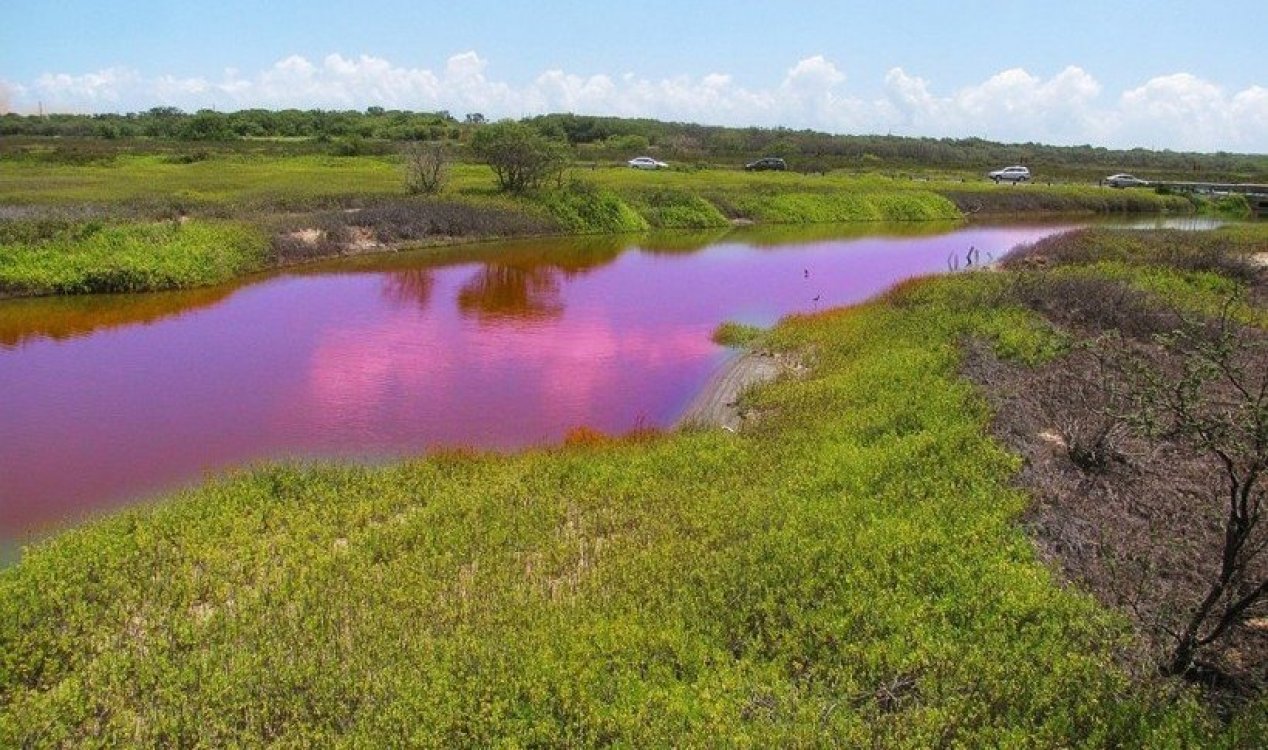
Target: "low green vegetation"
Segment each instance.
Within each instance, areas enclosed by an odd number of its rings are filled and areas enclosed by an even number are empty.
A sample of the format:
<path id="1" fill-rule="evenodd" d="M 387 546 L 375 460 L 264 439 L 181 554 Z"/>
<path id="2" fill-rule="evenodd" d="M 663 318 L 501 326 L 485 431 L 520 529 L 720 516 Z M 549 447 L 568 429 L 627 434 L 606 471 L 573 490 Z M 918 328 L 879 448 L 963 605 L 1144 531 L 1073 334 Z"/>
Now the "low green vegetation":
<path id="1" fill-rule="evenodd" d="M 258 269 L 264 264 L 266 241 L 263 234 L 245 225 L 223 221 L 194 220 L 120 224 L 83 223 L 28 242 L 0 242 L 0 294 L 21 295 L 66 294 L 102 292 L 128 292 L 212 285 Z"/>
<path id="2" fill-rule="evenodd" d="M 254 210 L 288 210 L 327 205 L 341 197 L 397 195 L 405 194 L 403 169 L 396 158 L 377 156 L 343 157 L 321 155 L 265 156 L 246 154 L 219 154 L 187 164 L 160 155 L 123 153 L 106 160 L 86 163 L 47 163 L 25 159 L 0 159 L 0 204 L 46 206 L 102 205 L 116 210 L 129 209 L 144 213 L 177 210 L 249 213 Z M 488 169 L 468 164 L 465 170 L 455 169 L 454 182 L 477 170 L 488 179 Z"/>
<path id="3" fill-rule="evenodd" d="M 960 218 L 960 212 L 949 200 L 933 193 L 915 190 L 895 191 L 868 189 L 855 192 L 770 192 L 729 195 L 726 200 L 737 215 L 762 223 L 841 223 L 854 222 L 943 220 Z"/>
<path id="4" fill-rule="evenodd" d="M 728 321 L 720 325 L 713 333 L 712 340 L 721 345 L 731 347 L 747 347 L 752 345 L 766 333 L 766 329 L 755 326 Z"/>
<path id="5" fill-rule="evenodd" d="M 1017 523 L 1029 500 L 1013 483 L 1021 462 L 987 434 L 991 414 L 981 394 L 961 377 L 962 341 L 980 340 L 1010 363 L 1043 363 L 1068 350 L 1069 336 L 1009 296 L 1015 272 L 915 280 L 864 306 L 788 319 L 764 335 L 763 346 L 797 352 L 806 369 L 749 392 L 741 400 L 759 418 L 741 433 L 702 430 L 611 439 L 580 430 L 564 446 L 506 456 L 453 452 L 391 466 L 282 465 L 257 468 L 72 531 L 30 548 L 17 566 L 0 572 L 0 745 L 227 745 L 478 746 L 501 745 L 1008 747 L 1259 747 L 1268 729 L 1263 698 L 1213 712 L 1189 686 L 1139 667 L 1130 620 L 1056 580 Z M 748 339 L 752 329 L 724 325 L 719 339 Z"/>
<path id="6" fill-rule="evenodd" d="M 716 206 L 703 197 L 689 190 L 677 188 L 662 188 L 632 192 L 631 203 L 651 226 L 659 228 L 684 229 L 704 229 L 729 226 L 729 221 Z"/>
<path id="7" fill-rule="evenodd" d="M 649 227 L 648 222 L 610 189 L 598 187 L 587 181 L 573 180 L 564 188 L 546 193 L 539 199 L 553 219 L 567 232 L 578 234 L 621 233 L 646 231 Z"/>

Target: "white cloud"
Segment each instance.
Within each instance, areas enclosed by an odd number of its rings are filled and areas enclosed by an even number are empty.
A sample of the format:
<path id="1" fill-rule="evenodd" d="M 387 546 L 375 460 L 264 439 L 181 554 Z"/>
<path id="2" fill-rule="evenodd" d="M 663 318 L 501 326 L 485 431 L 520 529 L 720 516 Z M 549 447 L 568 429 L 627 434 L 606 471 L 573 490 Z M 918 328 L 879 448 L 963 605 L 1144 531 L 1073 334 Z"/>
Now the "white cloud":
<path id="1" fill-rule="evenodd" d="M 51 106 L 56 106 L 63 101 L 72 102 L 83 108 L 92 109 L 117 105 L 123 101 L 124 94 L 136 90 L 144 84 L 140 74 L 133 70 L 120 67 L 115 67 L 84 75 L 56 74 L 44 74 L 37 79 L 32 89 L 48 99 Z"/>
<path id="2" fill-rule="evenodd" d="M 1183 149 L 1199 149 L 1246 150 L 1247 145 L 1258 151 L 1268 151 L 1268 90 L 1258 86 L 1253 86 L 1230 96 L 1222 87 L 1186 73 L 1153 78 L 1141 86 L 1123 93 L 1120 99 L 1121 128 L 1149 135 L 1142 145 Z"/>
<path id="3" fill-rule="evenodd" d="M 1094 108 L 1102 87 L 1089 73 L 1071 65 L 1051 79 L 1044 80 L 1020 68 L 1005 70 L 976 85 L 963 88 L 945 97 L 935 96 L 924 79 L 909 75 L 900 68 L 891 69 L 886 78 L 886 96 L 904 133 L 942 132 L 947 135 L 976 135 L 1005 141 L 1035 141 L 1055 143 L 1101 142 L 1109 135 L 1105 130 L 1103 115 Z"/>
<path id="4" fill-rule="evenodd" d="M 789 70 L 783 84 L 785 88 L 806 91 L 816 94 L 820 94 L 845 81 L 846 76 L 838 70 L 836 66 L 821 55 L 817 55 L 802 60 Z"/>
<path id="5" fill-rule="evenodd" d="M 546 70 L 524 84 L 512 85 L 491 75 L 489 62 L 472 50 L 451 55 L 438 70 L 403 67 L 371 54 L 353 57 L 331 54 L 317 62 L 292 54 L 254 75 L 229 68 L 218 78 L 145 77 L 135 70 L 117 67 L 86 74 L 47 73 L 28 85 L 0 82 L 0 105 L 30 112 L 40 100 L 47 109 L 106 112 L 171 104 L 189 110 L 210 106 L 225 109 L 253 107 L 362 108 L 372 105 L 421 110 L 479 111 L 491 117 L 519 116 L 555 111 L 654 117 L 714 124 L 807 127 L 836 132 L 964 137 L 980 136 L 996 140 L 1204 150 L 1268 151 L 1268 89 L 1255 86 L 1231 94 L 1215 83 L 1184 73 L 1160 76 L 1127 91 L 1106 95 L 1100 83 L 1082 67 L 1070 66 L 1047 79 L 1019 67 L 1001 71 L 978 83 L 940 94 L 924 78 L 895 67 L 884 77 L 878 97 L 869 99 L 851 92 L 846 73 L 822 54 L 796 61 L 776 86 L 750 89 L 725 72 L 650 79 L 631 73 L 582 75 L 560 69 Z"/>

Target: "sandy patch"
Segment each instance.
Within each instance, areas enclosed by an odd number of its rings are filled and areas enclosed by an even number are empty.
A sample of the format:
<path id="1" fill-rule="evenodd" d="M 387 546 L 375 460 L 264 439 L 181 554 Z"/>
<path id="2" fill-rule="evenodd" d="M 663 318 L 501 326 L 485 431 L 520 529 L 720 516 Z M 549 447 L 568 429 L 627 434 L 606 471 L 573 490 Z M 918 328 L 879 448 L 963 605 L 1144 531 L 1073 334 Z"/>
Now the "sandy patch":
<path id="1" fill-rule="evenodd" d="M 347 249 L 353 252 L 363 252 L 380 248 L 384 245 L 376 240 L 373 230 L 367 227 L 354 227 L 349 227 L 350 234 L 350 238 L 346 245 Z"/>
<path id="2" fill-rule="evenodd" d="M 790 357 L 763 351 L 747 351 L 727 361 L 692 401 L 678 422 L 677 426 L 692 425 L 719 427 L 736 432 L 751 415 L 741 412 L 738 402 L 741 393 L 753 385 L 771 380 L 795 364 Z"/>
<path id="3" fill-rule="evenodd" d="M 288 233 L 287 236 L 304 244 L 310 246 L 315 245 L 322 240 L 324 234 L 321 230 L 314 228 L 307 228 Z"/>

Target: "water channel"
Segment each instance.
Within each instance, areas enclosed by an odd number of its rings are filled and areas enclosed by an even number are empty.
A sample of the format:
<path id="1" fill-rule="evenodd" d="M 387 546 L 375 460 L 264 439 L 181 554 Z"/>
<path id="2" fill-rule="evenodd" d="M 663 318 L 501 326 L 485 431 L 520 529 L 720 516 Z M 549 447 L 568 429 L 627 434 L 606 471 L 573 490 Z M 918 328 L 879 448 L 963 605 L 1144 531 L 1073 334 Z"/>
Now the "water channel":
<path id="1" fill-rule="evenodd" d="M 726 319 L 767 326 L 783 316 L 862 301 L 911 276 L 942 272 L 974 246 L 985 260 L 1071 227 L 1063 224 L 754 228 L 723 233 L 625 237 L 538 239 L 369 256 L 252 278 L 230 286 L 173 293 L 0 301 L 0 547 L 12 548 L 19 539 L 192 482 L 225 467 L 287 457 L 377 460 L 451 446 L 510 449 L 560 440 L 569 430 L 583 425 L 609 433 L 671 425 L 729 354 L 709 340 L 712 330 Z"/>

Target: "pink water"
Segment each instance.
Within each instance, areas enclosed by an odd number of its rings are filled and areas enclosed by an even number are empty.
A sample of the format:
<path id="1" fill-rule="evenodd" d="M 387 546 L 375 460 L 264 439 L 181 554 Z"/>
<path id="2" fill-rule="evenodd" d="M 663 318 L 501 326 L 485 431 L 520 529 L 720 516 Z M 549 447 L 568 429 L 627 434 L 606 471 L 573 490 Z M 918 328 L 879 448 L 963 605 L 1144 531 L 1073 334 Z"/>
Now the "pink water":
<path id="1" fill-rule="evenodd" d="M 947 271 L 948 257 L 976 246 L 984 259 L 1066 227 L 974 226 L 923 236 L 793 239 L 734 234 L 695 249 L 692 237 L 665 242 L 555 239 L 377 258 L 250 281 L 238 287 L 175 294 L 0 302 L 0 543 L 199 479 L 204 473 L 257 460 L 297 456 L 379 457 L 416 454 L 438 446 L 468 445 L 503 449 L 555 441 L 578 425 L 616 434 L 640 426 L 669 427 L 728 354 L 709 340 L 711 331 L 726 319 L 768 325 L 783 315 L 861 301 L 910 276 Z"/>

